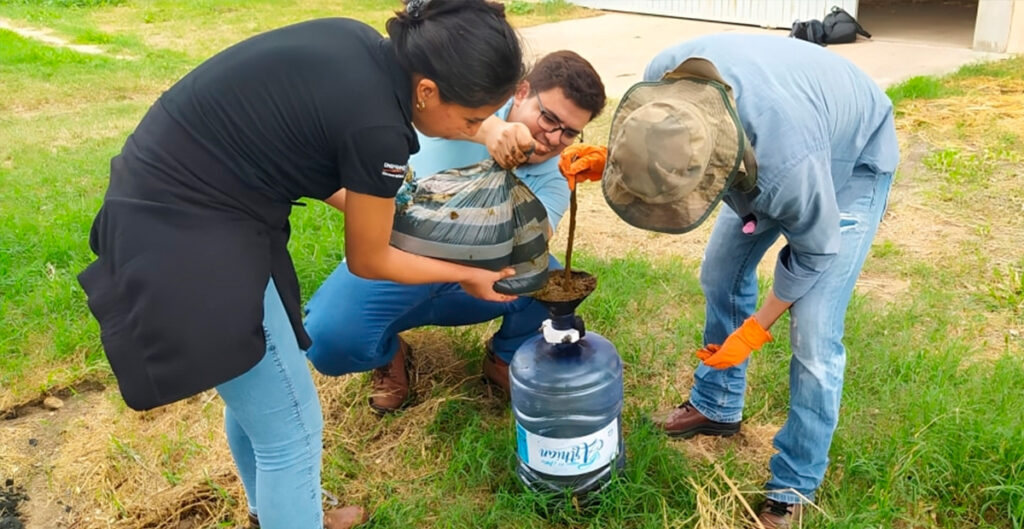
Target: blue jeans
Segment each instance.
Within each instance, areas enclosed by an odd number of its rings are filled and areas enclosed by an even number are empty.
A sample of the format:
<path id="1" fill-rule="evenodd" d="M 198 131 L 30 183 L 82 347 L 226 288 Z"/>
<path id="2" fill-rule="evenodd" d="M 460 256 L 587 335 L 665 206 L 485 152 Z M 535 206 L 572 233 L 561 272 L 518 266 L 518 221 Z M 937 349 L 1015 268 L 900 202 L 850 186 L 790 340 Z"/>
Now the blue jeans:
<path id="1" fill-rule="evenodd" d="M 409 285 L 380 280 L 367 280 L 353 275 L 344 260 L 316 291 L 307 305 L 305 326 L 314 343 L 306 354 L 318 371 L 332 376 L 370 370 L 389 364 L 397 350 L 399 332 L 426 325 L 453 326 L 476 324 L 503 317 L 502 325 L 492 338 L 492 347 L 497 356 L 508 362 L 522 343 L 537 333 L 543 320 L 548 317 L 545 308 L 531 298 L 522 296 L 509 303 L 489 302 L 470 296 L 456 283 L 440 283 Z M 549 262 L 550 270 L 561 268 L 553 256 Z"/>
<path id="2" fill-rule="evenodd" d="M 216 387 L 225 404 L 225 426 L 228 442 L 245 490 L 250 512 L 258 513 L 262 529 L 323 529 L 321 474 L 321 463 L 323 422 L 320 404 L 306 359 L 299 346 L 279 295 L 272 280 L 265 291 L 263 328 L 266 338 L 266 352 L 264 358 L 249 371 Z"/>
<path id="3" fill-rule="evenodd" d="M 836 192 L 840 214 L 841 241 L 838 256 L 808 292 L 790 307 L 790 408 L 787 420 L 774 439 L 776 451 L 770 462 L 772 476 L 766 486 L 769 498 L 789 503 L 801 503 L 812 499 L 823 478 L 828 462 L 828 453 L 838 421 L 846 358 L 843 340 L 845 314 L 857 279 L 885 209 L 893 175 L 857 172 Z M 712 233 L 701 268 L 701 283 L 706 299 L 705 344 L 720 344 L 756 310 L 758 295 L 756 268 L 765 253 L 781 233 L 778 226 L 769 224 L 764 232 L 745 236 L 741 231 L 742 222 L 731 209 L 723 207 Z M 710 419 L 721 422 L 739 422 L 742 418 L 748 361 L 734 368 L 717 370 L 702 364 L 697 368 L 690 399 L 693 406 Z M 765 221 L 759 220 L 759 232 Z"/>

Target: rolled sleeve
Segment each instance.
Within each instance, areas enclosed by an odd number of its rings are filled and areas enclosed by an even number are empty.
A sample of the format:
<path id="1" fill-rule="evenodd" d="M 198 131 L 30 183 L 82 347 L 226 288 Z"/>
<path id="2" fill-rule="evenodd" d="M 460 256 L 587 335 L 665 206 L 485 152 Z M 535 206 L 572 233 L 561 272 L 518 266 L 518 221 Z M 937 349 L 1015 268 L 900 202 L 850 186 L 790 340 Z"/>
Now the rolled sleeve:
<path id="1" fill-rule="evenodd" d="M 407 129 L 395 126 L 380 126 L 367 128 L 348 136 L 339 151 L 340 186 L 354 192 L 385 198 L 394 197 L 402 184 L 408 170 L 408 162 L 415 139 Z"/>
<path id="2" fill-rule="evenodd" d="M 829 267 L 838 253 L 840 244 L 839 213 L 830 168 L 828 151 L 820 151 L 805 158 L 786 171 L 785 176 L 767 198 L 771 217 L 777 220 L 788 243 L 779 254 L 775 269 L 773 288 L 776 296 L 783 301 L 795 302 L 812 289 L 820 277 Z"/>

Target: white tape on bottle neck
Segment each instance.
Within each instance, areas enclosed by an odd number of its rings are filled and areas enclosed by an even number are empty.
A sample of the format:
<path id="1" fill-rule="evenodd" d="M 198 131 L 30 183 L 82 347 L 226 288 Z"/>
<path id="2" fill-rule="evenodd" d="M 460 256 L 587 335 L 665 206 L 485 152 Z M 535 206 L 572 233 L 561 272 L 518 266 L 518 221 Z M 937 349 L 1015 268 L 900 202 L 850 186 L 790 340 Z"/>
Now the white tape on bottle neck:
<path id="1" fill-rule="evenodd" d="M 543 321 L 541 329 L 545 341 L 551 344 L 574 343 L 580 340 L 580 332 L 576 329 L 559 330 L 554 328 L 551 318 Z"/>

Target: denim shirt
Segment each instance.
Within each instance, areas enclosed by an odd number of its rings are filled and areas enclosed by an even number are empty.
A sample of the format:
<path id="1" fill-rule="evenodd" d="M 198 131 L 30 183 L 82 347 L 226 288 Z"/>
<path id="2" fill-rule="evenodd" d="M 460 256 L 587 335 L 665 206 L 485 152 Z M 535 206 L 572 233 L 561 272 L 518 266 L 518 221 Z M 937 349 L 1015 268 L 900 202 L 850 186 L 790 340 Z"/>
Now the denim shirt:
<path id="1" fill-rule="evenodd" d="M 449 169 L 473 165 L 491 156 L 485 146 L 474 142 L 427 137 L 417 132 L 421 150 L 410 158 L 410 164 L 416 178 L 427 176 Z M 540 163 L 523 165 L 516 168 L 515 173 L 531 190 L 545 206 L 552 231 L 556 229 L 559 222 L 568 207 L 570 195 L 566 180 L 561 174 L 558 167 L 558 156 Z M 502 119 L 506 119 L 514 101 L 511 99 L 494 114 Z"/>
<path id="2" fill-rule="evenodd" d="M 890 99 L 872 80 L 849 61 L 822 47 L 796 39 L 764 35 L 719 34 L 694 39 L 663 50 L 649 63 L 643 78 L 654 82 L 692 56 L 710 59 L 733 90 L 739 119 L 755 151 L 758 164 L 758 194 L 750 203 L 757 218 L 776 221 L 758 224 L 757 234 L 777 224 L 789 244 L 778 254 L 773 287 L 778 299 L 794 302 L 810 290 L 838 253 L 841 233 L 836 193 L 856 170 L 857 174 L 893 173 L 898 163 L 899 155 Z"/>

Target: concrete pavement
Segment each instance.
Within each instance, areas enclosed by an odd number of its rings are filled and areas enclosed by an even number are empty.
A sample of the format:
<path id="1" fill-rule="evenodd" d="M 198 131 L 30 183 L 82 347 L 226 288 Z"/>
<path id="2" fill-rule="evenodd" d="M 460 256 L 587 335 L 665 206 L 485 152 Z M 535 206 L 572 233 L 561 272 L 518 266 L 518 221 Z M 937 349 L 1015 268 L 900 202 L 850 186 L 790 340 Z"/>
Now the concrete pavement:
<path id="1" fill-rule="evenodd" d="M 707 34 L 723 32 L 788 35 L 788 31 L 683 19 L 611 12 L 598 16 L 564 21 L 525 28 L 520 31 L 526 44 L 527 54 L 532 58 L 560 49 L 571 49 L 590 61 L 602 77 L 609 97 L 618 98 L 633 84 L 641 80 L 643 70 L 651 58 L 664 48 L 681 41 Z M 855 43 L 829 46 L 828 49 L 854 62 L 884 87 L 917 75 L 939 75 L 952 72 L 969 63 L 1006 57 L 1002 54 L 979 52 L 959 46 L 892 38 L 886 40 L 861 38 Z"/>

